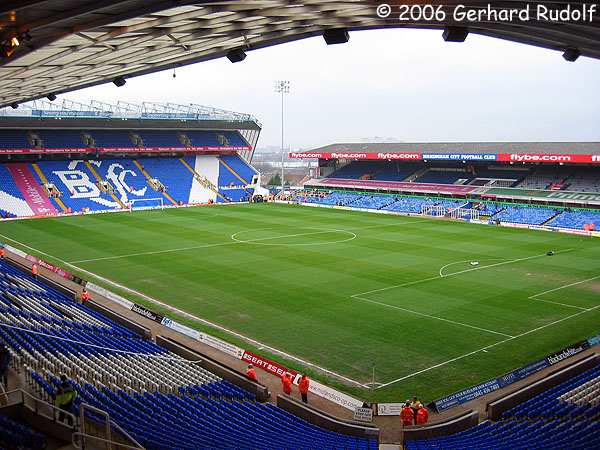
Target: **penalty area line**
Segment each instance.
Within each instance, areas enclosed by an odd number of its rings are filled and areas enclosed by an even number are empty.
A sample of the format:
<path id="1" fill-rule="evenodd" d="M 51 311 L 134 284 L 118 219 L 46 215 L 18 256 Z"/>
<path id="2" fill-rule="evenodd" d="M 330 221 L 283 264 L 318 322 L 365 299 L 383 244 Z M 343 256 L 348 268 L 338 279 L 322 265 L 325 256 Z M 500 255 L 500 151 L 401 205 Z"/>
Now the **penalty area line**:
<path id="1" fill-rule="evenodd" d="M 509 338 L 513 338 L 514 336 L 504 333 L 468 324 L 441 317 L 419 312 L 409 309 L 398 306 L 380 302 L 373 300 L 368 299 L 357 296 L 353 296 L 352 299 L 366 302 L 381 306 L 395 309 L 407 312 L 413 314 L 457 325 L 465 327 L 474 329 L 492 334 L 500 335 Z"/>
<path id="2" fill-rule="evenodd" d="M 600 308 L 600 304 L 589 309 L 575 313 L 565 317 L 509 338 L 505 339 L 470 352 L 453 358 L 448 360 L 404 376 L 386 383 L 384 383 L 375 389 L 379 389 L 413 377 L 418 375 L 449 364 L 487 350 L 502 344 L 528 335 L 570 319 Z"/>
<path id="3" fill-rule="evenodd" d="M 117 288 L 121 289 L 146 300 L 152 303 L 163 307 L 177 314 L 198 322 L 236 337 L 257 347 L 261 347 L 273 353 L 301 364 L 315 369 L 321 372 L 353 385 L 368 389 L 369 386 L 325 368 L 265 344 L 215 323 L 181 310 L 147 295 L 89 271 L 75 265 L 55 256 L 42 251 L 16 240 L 0 233 L 0 237 L 39 254 L 55 260 L 63 264 L 79 271 L 87 275 Z"/>

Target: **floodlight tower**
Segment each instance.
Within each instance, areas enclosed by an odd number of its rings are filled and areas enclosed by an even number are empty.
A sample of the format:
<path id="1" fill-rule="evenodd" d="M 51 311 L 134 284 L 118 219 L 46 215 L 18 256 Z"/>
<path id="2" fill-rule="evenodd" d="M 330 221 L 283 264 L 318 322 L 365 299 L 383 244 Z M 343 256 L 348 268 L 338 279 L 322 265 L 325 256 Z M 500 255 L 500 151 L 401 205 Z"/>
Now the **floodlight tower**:
<path id="1" fill-rule="evenodd" d="M 281 194 L 283 197 L 284 187 L 284 96 L 290 92 L 290 82 L 287 80 L 276 80 L 275 83 L 275 92 L 280 93 L 281 95 Z"/>

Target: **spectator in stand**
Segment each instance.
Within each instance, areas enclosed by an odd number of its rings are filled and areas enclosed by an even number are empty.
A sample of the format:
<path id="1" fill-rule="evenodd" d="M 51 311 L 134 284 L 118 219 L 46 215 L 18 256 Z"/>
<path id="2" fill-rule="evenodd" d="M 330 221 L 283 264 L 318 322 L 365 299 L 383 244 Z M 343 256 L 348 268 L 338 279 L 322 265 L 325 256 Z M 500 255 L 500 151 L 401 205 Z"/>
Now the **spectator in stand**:
<path id="1" fill-rule="evenodd" d="M 55 400 L 56 405 L 61 411 L 59 415 L 59 421 L 64 423 L 65 417 L 67 417 L 69 425 L 73 425 L 72 416 L 66 416 L 64 412 L 73 413 L 73 404 L 77 394 L 73 389 L 66 376 L 67 375 L 61 375 L 61 384 L 57 391 L 56 395 Z"/>
<path id="2" fill-rule="evenodd" d="M 249 364 L 247 368 L 246 374 L 247 378 L 255 382 L 257 382 L 257 376 L 254 368 L 252 364 Z"/>
<path id="3" fill-rule="evenodd" d="M 427 408 L 423 405 L 421 405 L 416 415 L 416 424 L 419 425 L 423 425 L 427 423 L 429 414 Z"/>
<path id="4" fill-rule="evenodd" d="M 31 272 L 35 279 L 38 275 L 38 268 L 37 264 L 33 263 L 35 264 L 32 265 Z"/>
<path id="5" fill-rule="evenodd" d="M 414 415 L 414 423 L 416 424 L 417 415 L 418 411 L 421 406 L 421 403 L 416 396 L 414 396 L 412 402 L 410 403 L 410 407 L 412 408 Z"/>
<path id="6" fill-rule="evenodd" d="M 282 388 L 284 393 L 288 395 L 291 395 L 292 391 L 292 379 L 290 374 L 286 373 L 282 379 Z"/>
<path id="7" fill-rule="evenodd" d="M 11 355 L 8 349 L 4 344 L 0 343 L 0 380 L 3 384 L 5 391 L 8 386 L 8 382 L 7 373 L 10 363 Z"/>
<path id="8" fill-rule="evenodd" d="M 299 384 L 299 389 L 301 396 L 302 402 L 307 403 L 308 403 L 307 397 L 309 389 L 310 381 L 306 374 L 302 374 Z"/>
<path id="9" fill-rule="evenodd" d="M 4 259 L 5 257 L 5 248 L 2 246 L 0 246 L 0 259 Z"/>
<path id="10" fill-rule="evenodd" d="M 88 301 L 90 300 L 90 295 L 88 291 L 84 288 L 83 289 L 80 296 L 81 299 L 81 303 L 84 304 Z"/>
<path id="11" fill-rule="evenodd" d="M 414 412 L 412 408 L 410 406 L 410 402 L 408 399 L 401 411 L 400 415 L 403 426 L 409 426 L 413 425 L 414 419 Z"/>

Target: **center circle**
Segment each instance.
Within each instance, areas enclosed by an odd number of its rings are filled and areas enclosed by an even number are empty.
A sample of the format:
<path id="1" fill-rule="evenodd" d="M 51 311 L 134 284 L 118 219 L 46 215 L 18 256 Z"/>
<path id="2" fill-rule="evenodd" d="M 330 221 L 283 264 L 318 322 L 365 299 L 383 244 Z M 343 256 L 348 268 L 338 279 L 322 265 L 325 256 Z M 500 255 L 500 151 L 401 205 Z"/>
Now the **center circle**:
<path id="1" fill-rule="evenodd" d="M 262 237 L 254 239 L 240 239 L 239 234 L 270 230 L 268 229 L 238 231 L 230 236 L 233 241 L 241 243 L 250 244 L 272 246 L 302 246 L 325 245 L 347 242 L 353 240 L 358 236 L 354 233 L 346 230 L 332 229 L 302 228 L 302 230 L 313 230 L 311 231 L 301 232 Z M 319 240 L 311 242 L 298 243 L 278 242 L 272 242 L 279 240 L 291 239 L 305 236 L 309 238 L 312 236 L 327 235 L 329 234 L 335 237 L 330 240 Z"/>

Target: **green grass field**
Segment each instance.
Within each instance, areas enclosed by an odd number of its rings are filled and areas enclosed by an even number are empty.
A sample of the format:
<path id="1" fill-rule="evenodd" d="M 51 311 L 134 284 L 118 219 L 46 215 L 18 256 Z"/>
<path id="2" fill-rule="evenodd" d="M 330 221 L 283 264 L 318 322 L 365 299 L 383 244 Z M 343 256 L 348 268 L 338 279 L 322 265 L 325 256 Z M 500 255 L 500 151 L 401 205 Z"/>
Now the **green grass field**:
<path id="1" fill-rule="evenodd" d="M 375 401 L 403 400 L 415 394 L 428 401 L 506 372 L 600 331 L 600 240 L 547 232 L 492 227 L 440 220 L 313 208 L 264 204 L 180 209 L 6 222 L 0 224 L 0 240 L 64 266 L 64 261 L 129 287 L 355 381 L 350 384 L 309 369 L 309 373 L 352 394 Z M 213 333 L 239 344 L 240 340 L 219 330 Z M 372 381 L 374 367 L 377 389 L 365 387 Z M 285 361 L 288 366 L 303 369 L 295 362 Z M 555 250 L 556 256 L 546 256 L 547 250 Z"/>

